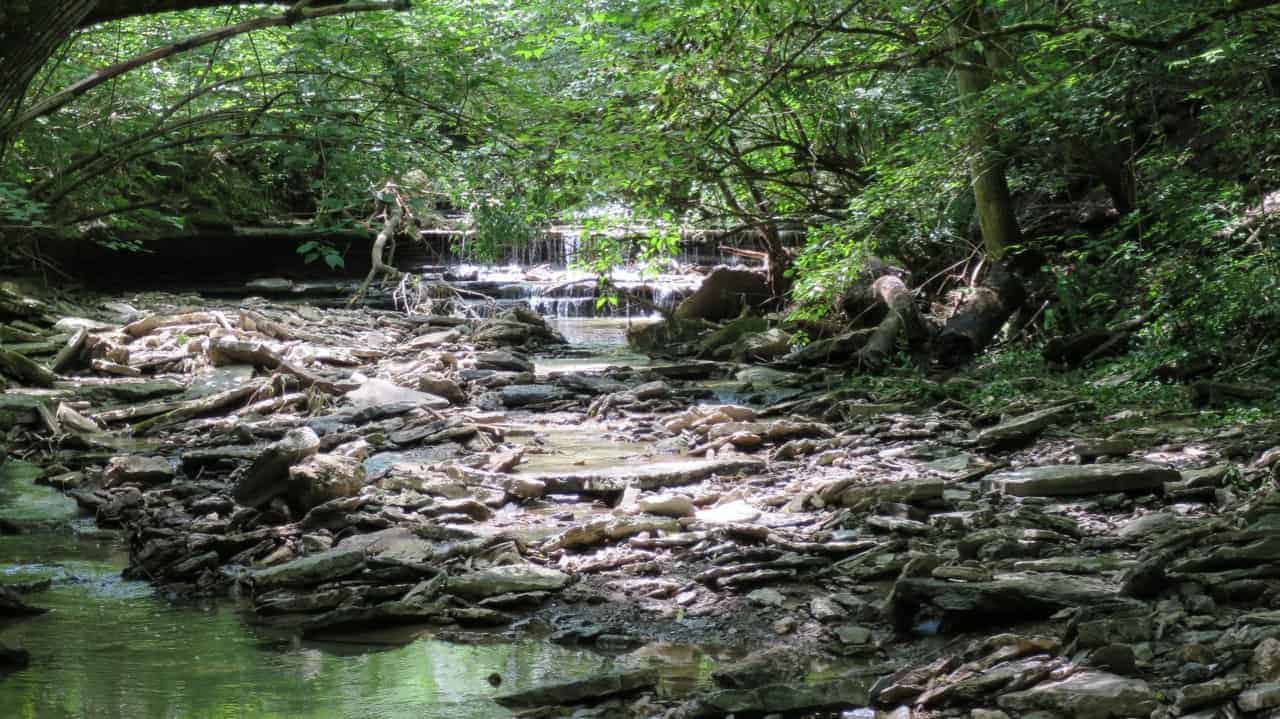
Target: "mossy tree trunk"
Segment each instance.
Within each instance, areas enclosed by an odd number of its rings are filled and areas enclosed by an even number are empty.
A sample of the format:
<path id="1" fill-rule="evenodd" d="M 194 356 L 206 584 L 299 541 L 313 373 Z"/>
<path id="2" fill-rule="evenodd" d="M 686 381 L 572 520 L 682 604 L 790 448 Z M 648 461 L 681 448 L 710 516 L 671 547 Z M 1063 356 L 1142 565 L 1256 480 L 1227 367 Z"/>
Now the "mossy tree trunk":
<path id="1" fill-rule="evenodd" d="M 1002 62 L 999 54 L 990 43 L 980 48 L 973 38 L 990 33 L 994 26 L 993 14 L 984 7 L 984 0 L 959 0 L 955 5 L 955 17 L 949 33 L 951 43 L 959 48 L 953 58 L 960 101 L 970 122 L 968 161 L 971 180 L 985 252 L 991 260 L 1001 260 L 1008 248 L 1020 243 L 1021 236 L 1007 180 L 1007 157 L 1001 144 L 995 117 L 983 104 L 983 94 L 991 86 L 993 75 Z"/>

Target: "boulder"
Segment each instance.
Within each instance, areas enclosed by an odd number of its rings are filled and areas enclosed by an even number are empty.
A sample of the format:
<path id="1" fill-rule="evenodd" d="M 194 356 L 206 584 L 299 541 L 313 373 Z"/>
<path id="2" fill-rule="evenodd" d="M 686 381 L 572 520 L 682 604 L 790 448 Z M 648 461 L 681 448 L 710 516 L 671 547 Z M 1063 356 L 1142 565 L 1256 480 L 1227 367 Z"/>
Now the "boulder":
<path id="1" fill-rule="evenodd" d="M 772 298 L 765 277 L 753 271 L 720 266 L 715 268 L 703 281 L 702 285 L 676 307 L 674 315 L 680 320 L 703 319 L 719 321 L 739 316 L 744 309 L 760 307 Z"/>
<path id="2" fill-rule="evenodd" d="M 289 489 L 289 468 L 318 453 L 320 445 L 319 437 L 312 429 L 304 427 L 289 431 L 283 438 L 267 447 L 257 458 L 247 471 L 236 483 L 233 490 L 233 495 L 237 502 L 249 506 L 257 507 L 265 504 L 275 497 L 285 494 Z"/>
<path id="3" fill-rule="evenodd" d="M 564 588 L 570 581 L 570 576 L 557 570 L 528 564 L 499 566 L 471 572 L 449 578 L 445 592 L 473 600 L 504 594 L 537 591 L 554 591 Z"/>
<path id="4" fill-rule="evenodd" d="M 456 405 L 466 404 L 467 395 L 457 382 L 451 379 L 433 374 L 420 377 L 418 384 L 418 389 L 429 394 L 441 397 Z"/>
<path id="5" fill-rule="evenodd" d="M 345 394 L 345 398 L 358 410 L 375 409 L 403 405 L 410 407 L 425 407 L 431 409 L 444 409 L 450 405 L 449 400 L 439 396 L 400 386 L 382 379 L 368 379 L 358 388 Z"/>
<path id="6" fill-rule="evenodd" d="M 172 480 L 175 474 L 174 467 L 167 458 L 155 456 L 119 456 L 111 458 L 104 472 L 105 486 L 109 488 L 127 484 L 154 485 Z"/>
<path id="7" fill-rule="evenodd" d="M 475 368 L 480 369 L 520 372 L 534 372 L 534 364 L 523 355 L 518 353 L 498 350 L 500 351 L 481 352 L 475 356 Z"/>
<path id="8" fill-rule="evenodd" d="M 985 490 L 1019 497 L 1040 496 L 1073 496 L 1134 491 L 1162 491 L 1165 483 L 1180 480 L 1180 474 L 1175 470 L 1148 463 L 1125 463 L 1121 464 L 1067 465 L 1031 467 L 994 473 L 982 481 Z"/>
<path id="9" fill-rule="evenodd" d="M 746 335 L 733 344 L 732 353 L 736 360 L 746 362 L 759 361 L 768 362 L 786 355 L 790 350 L 791 344 L 791 336 L 779 328 L 772 328 L 760 333 Z"/>
<path id="10" fill-rule="evenodd" d="M 344 577 L 361 569 L 366 562 L 366 551 L 362 546 L 340 546 L 282 564 L 248 572 L 247 579 L 256 593 L 284 587 L 313 586 Z"/>
<path id="11" fill-rule="evenodd" d="M 855 509 L 865 509 L 884 502 L 918 502 L 942 499 L 945 482 L 938 479 L 918 479 L 860 484 L 854 484 L 850 481 L 842 481 L 823 490 L 820 495 L 824 501 Z"/>
<path id="12" fill-rule="evenodd" d="M 335 499 L 357 496 L 365 483 L 365 468 L 358 459 L 335 455 L 314 455 L 288 468 L 289 484 L 287 495 L 291 504 L 304 512 Z"/>
<path id="13" fill-rule="evenodd" d="M 1157 695 L 1144 681 L 1096 671 L 1082 671 L 1062 680 L 1042 683 L 1029 689 L 1004 695 L 999 698 L 998 705 L 1003 709 L 1019 712 L 1047 710 L 1067 719 L 1109 719 L 1125 717 L 1147 717 L 1159 706 Z"/>

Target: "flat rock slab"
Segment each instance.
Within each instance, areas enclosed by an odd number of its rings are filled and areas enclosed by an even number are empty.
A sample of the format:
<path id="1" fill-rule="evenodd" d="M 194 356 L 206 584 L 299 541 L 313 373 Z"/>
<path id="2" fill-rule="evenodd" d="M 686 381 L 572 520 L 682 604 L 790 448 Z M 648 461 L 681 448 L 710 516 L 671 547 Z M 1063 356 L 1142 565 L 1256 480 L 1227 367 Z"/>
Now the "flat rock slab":
<path id="1" fill-rule="evenodd" d="M 379 379 L 370 379 L 344 396 L 357 409 L 370 409 L 403 404 L 412 407 L 425 407 L 431 409 L 443 409 L 449 407 L 450 403 L 447 399 L 421 391 L 400 386 L 388 381 Z"/>
<path id="2" fill-rule="evenodd" d="M 569 583 L 570 577 L 563 572 L 530 564 L 501 566 L 490 568 L 452 577 L 448 581 L 446 589 L 448 593 L 472 599 L 478 599 L 505 594 L 538 591 L 553 591 L 561 589 Z"/>
<path id="3" fill-rule="evenodd" d="M 180 394 L 187 390 L 187 384 L 167 379 L 135 381 L 116 381 L 82 385 L 76 388 L 74 394 L 94 401 L 105 402 L 138 402 Z"/>
<path id="4" fill-rule="evenodd" d="M 1148 463 L 1126 463 L 1122 464 L 1065 465 L 1033 467 L 994 473 L 982 481 L 983 490 L 1021 497 L 1038 496 L 1073 496 L 1133 491 L 1162 490 L 1165 483 L 1180 480 L 1180 474 L 1175 470 Z"/>
<path id="5" fill-rule="evenodd" d="M 1004 695 L 998 699 L 998 705 L 1003 709 L 1021 712 L 1040 710 L 1052 711 L 1054 715 L 1076 719 L 1116 719 L 1124 717 L 1148 717 L 1158 706 L 1155 692 L 1144 681 L 1103 672 L 1084 671 L 1060 681 L 1042 683 L 1029 689 Z"/>
<path id="6" fill-rule="evenodd" d="M 603 674 L 584 679 L 538 687 L 524 691 L 495 697 L 494 701 L 502 706 L 514 708 L 567 705 L 650 688 L 656 685 L 659 677 L 658 671 L 653 668 L 641 668 Z"/>
<path id="7" fill-rule="evenodd" d="M 363 547 L 341 546 L 307 556 L 287 563 L 250 572 L 248 576 L 257 592 L 292 586 L 311 586 L 337 579 L 352 573 L 364 566 L 366 559 L 366 553 Z"/>
<path id="8" fill-rule="evenodd" d="M 1051 425 L 1068 416 L 1075 405 L 1060 405 L 1022 415 L 983 430 L 976 436 L 976 442 L 979 447 L 996 447 L 1020 443 L 1032 438 Z"/>
<path id="9" fill-rule="evenodd" d="M 731 714 L 750 715 L 808 711 L 827 709 L 849 709 L 865 707 L 870 701 L 869 681 L 864 676 L 811 683 L 798 682 L 773 684 L 747 689 L 731 689 L 714 692 L 702 697 L 698 702 L 695 716 L 723 716 Z"/>
<path id="10" fill-rule="evenodd" d="M 752 458 L 732 458 L 726 459 L 678 461 L 543 474 L 529 477 L 544 482 L 547 493 L 562 494 L 612 494 L 621 492 L 631 485 L 643 490 L 691 484 L 715 475 L 724 476 L 764 471 L 766 465 L 763 460 Z"/>
<path id="11" fill-rule="evenodd" d="M 939 479 L 918 479 L 864 484 L 843 484 L 832 491 L 824 491 L 822 495 L 824 500 L 836 502 L 842 506 L 858 509 L 869 507 L 884 502 L 915 502 L 942 499 L 946 483 Z"/>
<path id="12" fill-rule="evenodd" d="M 1003 627 L 1011 622 L 1044 619 L 1063 609 L 1075 607 L 1114 604 L 1118 608 L 1139 603 L 1118 597 L 1116 587 L 1093 577 L 1050 574 L 1005 575 L 989 582 L 958 582 L 929 578 L 903 577 L 896 582 L 888 599 L 888 607 L 899 629 L 909 630 L 919 611 L 940 618 L 942 631 L 991 626 Z"/>

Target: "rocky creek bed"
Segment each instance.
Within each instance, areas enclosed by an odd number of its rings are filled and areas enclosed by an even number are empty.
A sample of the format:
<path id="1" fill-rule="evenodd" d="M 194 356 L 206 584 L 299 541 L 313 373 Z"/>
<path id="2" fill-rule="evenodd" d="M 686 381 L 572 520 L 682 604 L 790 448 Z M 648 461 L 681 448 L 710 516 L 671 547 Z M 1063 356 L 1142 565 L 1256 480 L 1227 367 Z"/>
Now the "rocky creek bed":
<path id="1" fill-rule="evenodd" d="M 562 337 L 537 314 L 516 307 L 485 321 L 384 311 L 327 309 L 258 299 L 212 303 L 192 297 L 153 294 L 59 306 L 8 294 L 1 359 L 12 384 L 0 397 L 7 456 L 71 499 L 101 529 L 119 531 L 128 550 L 124 577 L 149 581 L 176 602 L 231 598 L 243 612 L 235 621 L 287 641 L 343 641 L 420 629 L 460 645 L 493 639 L 558 648 L 532 683 L 497 654 L 481 717 L 513 710 L 540 716 L 914 716 L 1031 717 L 1266 716 L 1280 705 L 1280 498 L 1270 490 L 1280 458 L 1278 427 L 1260 422 L 1209 432 L 1177 420 L 1122 431 L 1086 403 L 1010 397 L 1004 417 L 986 416 L 950 401 L 893 402 L 840 387 L 834 372 L 697 361 L 574 369 Z M 0 616 L 37 613 L 61 580 L 4 576 Z M 38 518 L 0 513 L 0 527 L 23 538 L 44 531 Z M 653 646 L 714 646 L 724 651 L 676 661 Z M 24 651 L 5 648 L 0 657 L 18 666 Z M 0 629 L 6 645 L 23 637 Z"/>

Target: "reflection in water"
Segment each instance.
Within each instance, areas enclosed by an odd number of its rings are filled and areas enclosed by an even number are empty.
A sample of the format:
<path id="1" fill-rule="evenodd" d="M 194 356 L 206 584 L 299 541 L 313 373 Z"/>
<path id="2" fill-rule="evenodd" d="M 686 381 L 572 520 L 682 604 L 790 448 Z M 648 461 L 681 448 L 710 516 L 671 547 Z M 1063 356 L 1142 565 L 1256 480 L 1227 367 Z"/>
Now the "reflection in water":
<path id="1" fill-rule="evenodd" d="M 144 582 L 124 582 L 119 576 L 127 558 L 118 540 L 72 531 L 87 521 L 70 522 L 51 490 L 30 484 L 31 472 L 4 478 L 0 501 L 56 509 L 58 526 L 16 536 L 0 536 L 0 584 L 52 578 L 52 589 L 29 596 L 31 603 L 52 609 L 47 614 L 13 623 L 0 623 L 0 642 L 30 650 L 33 665 L 0 680 L 0 716 L 4 719 L 56 719 L 75 717 L 99 719 L 239 718 L 469 718 L 510 716 L 488 699 L 495 694 L 583 677 L 643 659 L 637 656 L 614 658 L 537 640 L 464 644 L 425 640 L 400 645 L 379 644 L 377 635 L 352 635 L 341 643 L 307 643 L 252 628 L 230 602 L 189 605 L 171 605 Z M 664 671 L 674 684 L 705 680 L 711 660 L 697 651 Z M 504 679 L 495 689 L 485 679 L 495 672 Z"/>

